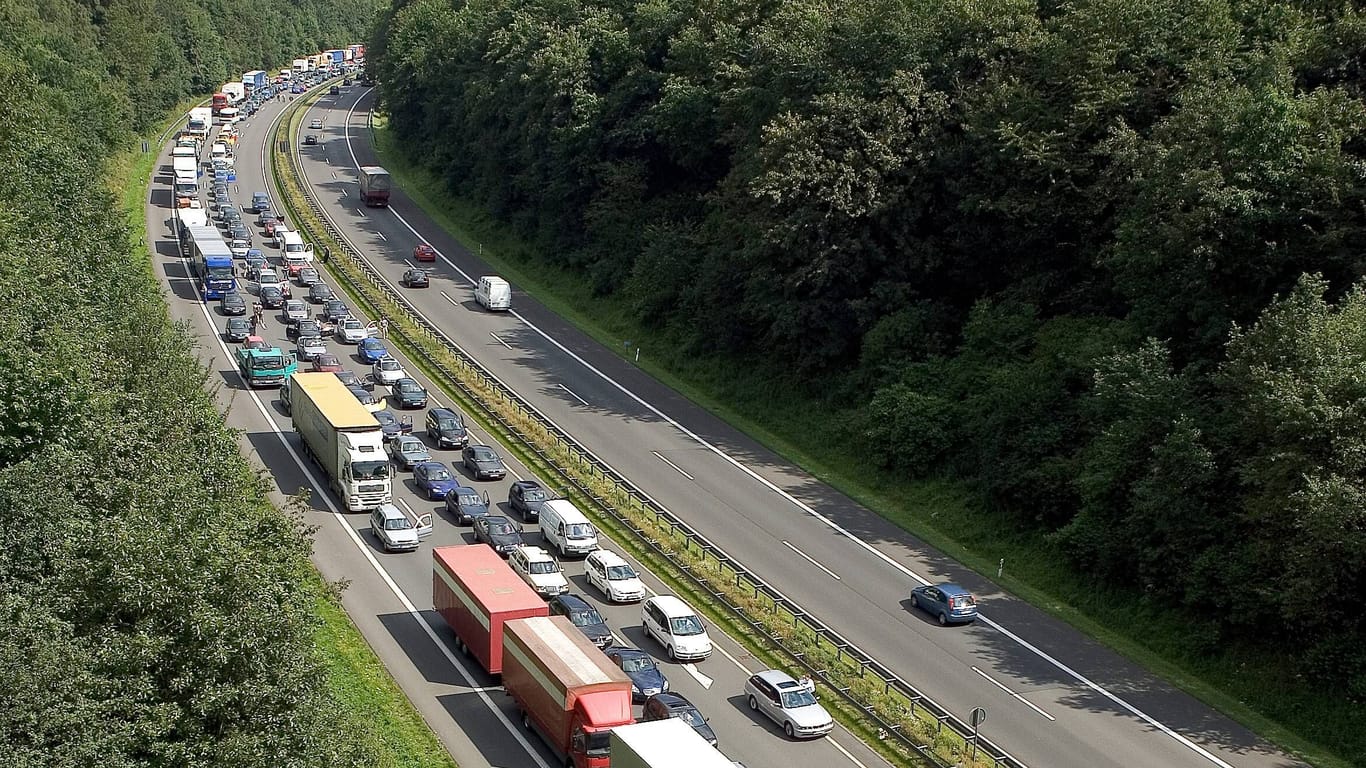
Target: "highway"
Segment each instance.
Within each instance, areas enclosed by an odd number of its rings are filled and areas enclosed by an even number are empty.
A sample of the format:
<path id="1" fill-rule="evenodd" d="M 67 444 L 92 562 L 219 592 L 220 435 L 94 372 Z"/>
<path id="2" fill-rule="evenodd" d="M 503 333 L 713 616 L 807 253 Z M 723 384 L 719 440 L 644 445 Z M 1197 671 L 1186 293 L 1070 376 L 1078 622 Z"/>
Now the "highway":
<path id="1" fill-rule="evenodd" d="M 1265 768 L 1299 765 L 1238 724 L 1045 613 L 1017 599 L 788 463 L 581 333 L 514 286 L 513 313 L 487 314 L 473 302 L 472 281 L 492 270 L 440 228 L 398 188 L 393 191 L 389 210 L 359 207 L 354 168 L 375 163 L 367 126 L 370 91 L 356 87 L 320 101 L 307 116 L 323 118 L 322 144 L 302 148 L 304 171 L 333 220 L 374 265 L 396 284 L 417 243 L 427 241 L 440 253 L 431 289 L 407 292 L 411 301 L 491 371 L 659 502 L 829 625 L 962 718 L 979 705 L 988 711 L 983 732 L 1027 766 L 1152 768 L 1230 766 Z M 907 595 L 916 584 L 950 580 L 963 584 L 977 594 L 983 618 L 971 626 L 945 628 L 908 606 Z"/>
<path id="2" fill-rule="evenodd" d="M 211 373 L 210 385 L 231 426 L 241 431 L 242 450 L 273 478 L 272 499 L 282 506 L 302 488 L 310 492 L 305 522 L 316 527 L 313 559 L 325 579 L 349 583 L 342 596 L 346 610 L 424 718 L 463 768 L 486 766 L 551 766 L 557 761 L 538 739 L 518 725 L 511 703 L 488 675 L 456 653 L 452 633 L 431 609 L 431 548 L 473 542 L 472 533 L 446 516 L 440 504 L 422 499 L 415 491 L 410 473 L 400 472 L 395 482 L 395 502 L 416 514 L 434 513 L 436 530 L 415 553 L 385 554 L 369 531 L 367 514 L 340 514 L 317 467 L 303 461 L 299 441 L 278 402 L 277 389 L 245 389 L 231 361 L 231 348 L 219 335 L 226 321 L 215 302 L 201 303 L 170 229 L 169 157 L 163 155 L 154 176 L 146 215 L 155 273 L 164 282 L 171 318 L 184 323 L 198 338 L 200 358 Z M 667 662 L 660 647 L 641 636 L 639 606 L 606 606 L 583 581 L 581 564 L 569 561 L 565 566 L 575 590 L 600 608 L 619 639 L 653 653 L 676 691 L 688 697 L 711 721 L 724 753 L 752 768 L 876 768 L 887 763 L 841 728 L 829 737 L 809 742 L 787 741 L 776 727 L 748 711 L 741 693 L 745 676 L 759 669 L 739 645 L 713 631 L 718 652 L 704 662 L 688 666 Z M 274 191 L 266 182 L 265 139 L 284 104 L 271 103 L 244 126 L 237 151 L 234 199 L 241 208 L 256 191 Z M 526 469 L 510 459 L 507 481 L 475 483 L 458 468 L 458 450 L 433 450 L 434 458 L 445 462 L 470 486 L 486 492 L 505 515 L 507 486 L 515 479 L 530 476 Z M 262 336 L 283 348 L 292 348 L 277 313 L 268 311 Z M 333 341 L 328 347 L 363 378 L 369 371 L 346 345 Z M 405 359 L 405 366 L 432 393 L 432 405 L 450 405 L 442 394 Z M 665 587 L 638 564 L 648 587 L 659 592 Z M 256 233 L 256 245 L 273 257 L 277 252 Z M 408 410 L 420 432 L 425 412 Z M 527 533 L 527 542 L 541 544 L 539 534 Z M 475 429 L 475 441 L 489 442 L 489 437 Z M 434 286 L 429 295 L 439 298 L 441 289 Z"/>

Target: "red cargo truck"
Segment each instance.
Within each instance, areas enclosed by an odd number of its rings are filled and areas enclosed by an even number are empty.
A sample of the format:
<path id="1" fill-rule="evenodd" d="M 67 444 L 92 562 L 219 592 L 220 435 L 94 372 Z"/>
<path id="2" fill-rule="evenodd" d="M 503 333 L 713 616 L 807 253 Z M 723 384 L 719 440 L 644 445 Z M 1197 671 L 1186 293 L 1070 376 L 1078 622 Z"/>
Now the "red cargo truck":
<path id="1" fill-rule="evenodd" d="M 493 549 L 483 544 L 440 547 L 433 550 L 433 607 L 455 632 L 460 650 L 475 657 L 489 674 L 501 674 L 503 666 L 502 644 L 504 621 L 514 619 L 549 615 L 547 605 L 508 565 Z"/>
<path id="2" fill-rule="evenodd" d="M 524 726 L 536 730 L 562 761 L 577 768 L 610 768 L 610 731 L 614 727 L 633 723 L 631 680 L 579 631 L 566 616 L 552 616 L 506 621 L 503 634 L 503 685 L 521 712 Z"/>

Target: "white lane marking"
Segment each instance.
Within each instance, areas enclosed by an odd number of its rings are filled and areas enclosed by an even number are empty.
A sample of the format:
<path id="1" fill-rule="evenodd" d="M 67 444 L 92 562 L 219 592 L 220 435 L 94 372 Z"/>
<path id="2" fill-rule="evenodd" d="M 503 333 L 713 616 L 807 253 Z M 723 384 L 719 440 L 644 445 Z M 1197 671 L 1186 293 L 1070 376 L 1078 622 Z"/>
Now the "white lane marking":
<path id="1" fill-rule="evenodd" d="M 387 241 L 387 239 L 382 233 L 377 230 L 376 230 L 375 234 L 380 237 L 381 241 Z"/>
<path id="2" fill-rule="evenodd" d="M 336 180 L 337 177 L 335 172 L 330 172 L 330 175 L 332 180 Z"/>
<path id="3" fill-rule="evenodd" d="M 695 481 L 695 477 L 684 470 L 676 464 L 665 457 L 657 451 L 651 451 L 652 454 L 690 480 Z"/>
<path id="4" fill-rule="evenodd" d="M 1015 699 L 1029 707 L 1044 717 L 1051 721 L 1057 721 L 1055 718 L 1028 700 L 1022 695 L 1006 686 L 975 666 L 971 666 L 970 669 L 1002 690 Z"/>
<path id="5" fill-rule="evenodd" d="M 842 580 L 840 576 L 798 548 L 787 540 L 782 540 L 782 544 L 831 576 L 837 580 Z"/>
<path id="6" fill-rule="evenodd" d="M 364 216 L 365 212 L 360 208 L 356 208 L 358 209 L 355 209 L 358 215 Z"/>
<path id="7" fill-rule="evenodd" d="M 507 343 L 507 342 L 500 338 L 496 333 L 490 332 L 489 334 L 492 338 L 505 347 L 510 350 L 513 349 Z"/>
<path id="8" fill-rule="evenodd" d="M 459 303 L 444 291 L 440 291 L 440 295 L 448 301 L 451 305 L 459 307 Z"/>
<path id="9" fill-rule="evenodd" d="M 405 266 L 406 267 L 411 268 L 415 268 L 414 266 L 409 260 L 405 259 L 403 262 Z"/>
<path id="10" fill-rule="evenodd" d="M 686 663 L 681 665 L 683 669 L 701 684 L 703 688 L 709 690 L 714 681 L 713 679 L 701 673 L 697 668 L 696 663 Z"/>
<path id="11" fill-rule="evenodd" d="M 557 384 L 558 387 L 580 402 L 583 406 L 587 406 L 590 404 L 568 388 L 561 384 Z"/>

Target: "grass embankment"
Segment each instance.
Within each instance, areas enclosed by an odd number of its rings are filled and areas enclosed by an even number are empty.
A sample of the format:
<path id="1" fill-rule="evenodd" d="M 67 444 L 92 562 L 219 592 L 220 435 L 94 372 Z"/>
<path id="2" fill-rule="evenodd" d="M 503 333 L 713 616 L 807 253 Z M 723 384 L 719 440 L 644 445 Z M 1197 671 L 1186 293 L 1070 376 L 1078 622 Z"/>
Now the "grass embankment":
<path id="1" fill-rule="evenodd" d="M 315 575 L 313 585 L 317 598 L 317 613 L 321 620 L 315 641 L 316 651 L 325 666 L 330 697 L 336 704 L 336 728 L 362 735 L 378 762 L 368 768 L 456 768 L 456 765 L 358 631 L 320 576 Z M 154 142 L 194 104 L 187 102 L 162 124 L 145 136 L 151 151 L 142 154 L 139 141 L 129 150 L 111 158 L 107 167 L 111 189 L 120 201 L 130 229 L 129 253 L 132 261 L 146 269 L 151 280 L 152 253 L 145 221 L 145 203 L 148 198 L 151 174 L 160 149 Z M 149 283 L 149 289 L 155 290 L 155 283 Z"/>
<path id="2" fill-rule="evenodd" d="M 408 195 L 441 225 L 507 277 L 610 350 L 636 362 L 643 369 L 817 477 L 1016 594 L 1091 635 L 1284 748 L 1323 768 L 1344 768 L 1366 764 L 1366 709 L 1327 694 L 1319 683 L 1294 677 L 1294 658 L 1237 650 L 1210 656 L 1181 619 L 1130 594 L 1102 590 L 1067 566 L 1065 556 L 1048 540 L 982 508 L 968 488 L 942 481 L 908 483 L 868 473 L 866 459 L 821 438 L 845 431 L 824 404 L 774 390 L 772 378 L 734 361 L 703 357 L 685 351 L 668 333 L 637 326 L 623 301 L 595 296 L 584 277 L 549 263 L 473 203 L 450 195 L 442 181 L 405 158 L 378 117 L 373 131 L 380 160 Z M 1005 573 L 994 578 L 1001 560 Z"/>

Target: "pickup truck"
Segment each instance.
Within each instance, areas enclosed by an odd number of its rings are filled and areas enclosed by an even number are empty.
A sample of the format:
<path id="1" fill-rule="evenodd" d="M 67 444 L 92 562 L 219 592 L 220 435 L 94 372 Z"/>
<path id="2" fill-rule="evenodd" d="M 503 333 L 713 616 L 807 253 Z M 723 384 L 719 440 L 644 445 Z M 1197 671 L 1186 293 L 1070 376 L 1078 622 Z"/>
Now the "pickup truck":
<path id="1" fill-rule="evenodd" d="M 250 387 L 267 386 L 279 386 L 298 369 L 297 359 L 292 355 L 287 354 L 277 347 L 267 346 L 262 343 L 252 344 L 253 338 L 260 342 L 259 337 L 251 337 L 236 353 L 236 362 L 240 374 Z"/>

